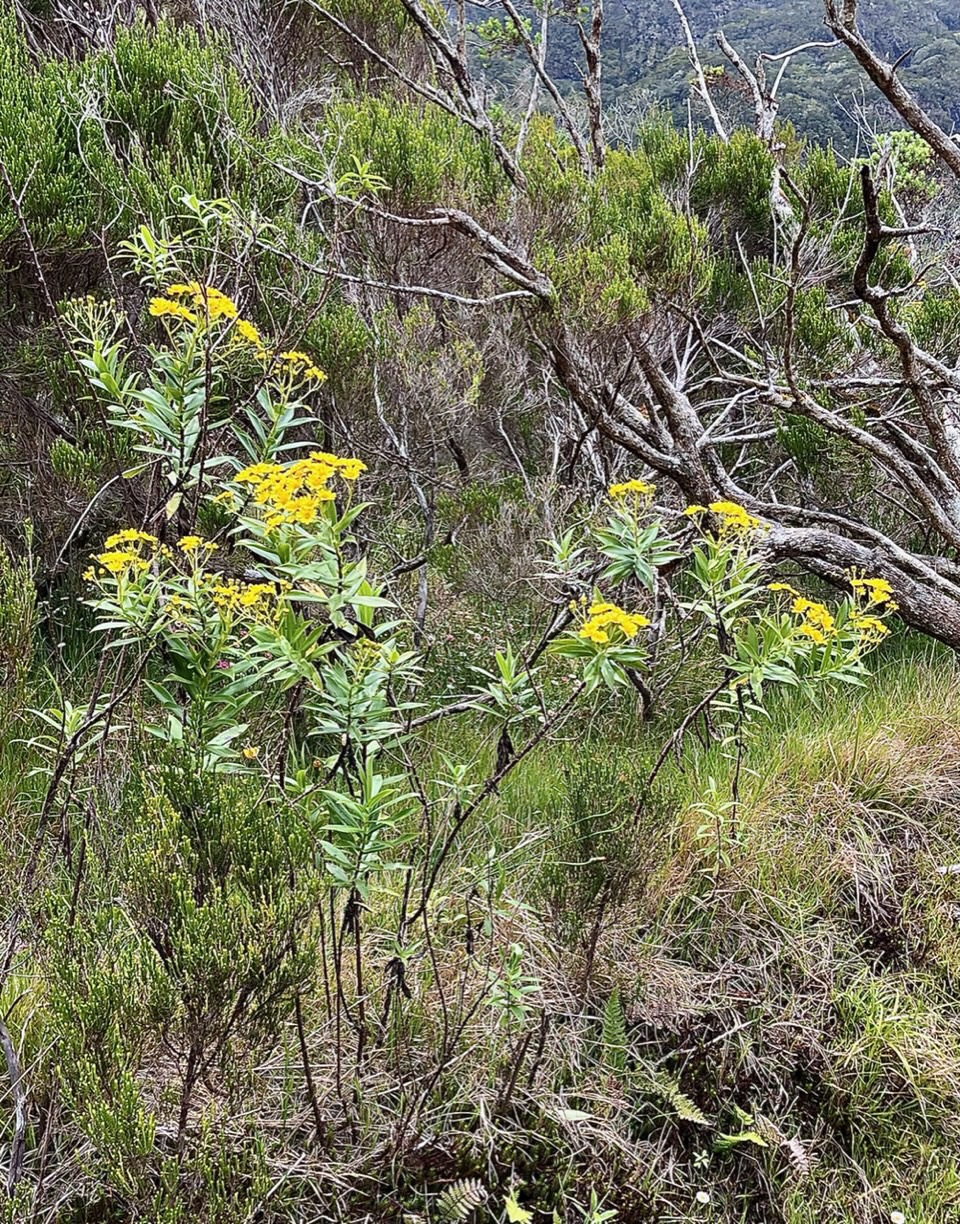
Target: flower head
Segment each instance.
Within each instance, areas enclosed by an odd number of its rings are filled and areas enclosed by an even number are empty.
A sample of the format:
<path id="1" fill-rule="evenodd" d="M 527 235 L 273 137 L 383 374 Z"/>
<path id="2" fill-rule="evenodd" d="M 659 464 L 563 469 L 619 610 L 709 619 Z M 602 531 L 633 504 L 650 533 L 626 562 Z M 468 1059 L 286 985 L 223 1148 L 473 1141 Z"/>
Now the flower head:
<path id="1" fill-rule="evenodd" d="M 609 497 L 615 500 L 622 500 L 633 494 L 638 498 L 647 499 L 653 496 L 655 489 L 654 485 L 639 479 L 633 479 L 626 482 L 611 485 L 608 490 Z"/>
<path id="2" fill-rule="evenodd" d="M 196 305 L 205 307 L 207 314 L 211 320 L 222 318 L 230 320 L 236 319 L 239 310 L 233 300 L 219 290 L 211 286 L 206 286 L 200 295 L 196 295 L 200 298 Z"/>
<path id="3" fill-rule="evenodd" d="M 730 501 L 719 501 L 710 504 L 708 509 L 721 520 L 721 531 L 736 534 L 743 534 L 757 530 L 762 526 L 759 519 L 749 514 L 741 504 Z"/>
<path id="4" fill-rule="evenodd" d="M 148 309 L 151 316 L 160 318 L 164 317 L 177 318 L 195 325 L 198 321 L 196 314 L 181 303 L 161 297 L 156 297 L 150 300 Z"/>
<path id="5" fill-rule="evenodd" d="M 798 628 L 798 633 L 809 638 L 817 645 L 825 645 L 827 641 L 825 633 L 815 625 L 805 620 Z"/>
<path id="6" fill-rule="evenodd" d="M 139 556 L 136 552 L 129 550 L 107 550 L 92 557 L 105 571 L 116 576 L 124 573 L 129 570 L 138 571 L 146 570 L 149 566 L 149 562 Z"/>
<path id="7" fill-rule="evenodd" d="M 862 641 L 872 643 L 880 642 L 889 635 L 890 629 L 884 622 L 877 617 L 870 615 L 854 615 L 851 619 L 851 623 L 857 632 Z"/>
<path id="8" fill-rule="evenodd" d="M 212 286 L 201 286 L 197 281 L 186 284 L 174 284 L 169 286 L 166 292 L 168 298 L 190 298 L 198 313 L 203 314 L 212 321 L 221 318 L 236 319 L 238 312 L 236 304 L 220 290 Z M 181 311 L 187 309 L 179 303 L 170 303 L 178 306 Z M 154 299 L 160 301 L 165 299 Z"/>
<path id="9" fill-rule="evenodd" d="M 286 464 L 261 462 L 242 469 L 233 479 L 238 483 L 251 485 L 254 504 L 264 508 L 264 522 L 271 529 L 287 524 L 311 525 L 318 518 L 322 504 L 335 500 L 335 494 L 328 484 L 336 476 L 347 482 L 357 479 L 366 466 L 360 459 L 342 458 L 323 452 L 312 452 L 309 457 Z"/>
<path id="10" fill-rule="evenodd" d="M 238 318 L 235 323 L 235 331 L 242 339 L 260 349 L 263 347 L 261 338 L 259 333 L 254 325 L 246 319 Z"/>
<path id="11" fill-rule="evenodd" d="M 116 548 L 121 545 L 136 545 L 145 544 L 155 547 L 158 543 L 157 537 L 149 533 L 130 528 L 112 534 L 104 541 L 104 549 L 108 550 Z"/>
<path id="12" fill-rule="evenodd" d="M 212 552 L 216 550 L 218 546 L 215 542 L 207 541 L 202 537 L 197 535 L 187 535 L 180 538 L 178 545 L 181 550 L 188 555 L 196 553 L 202 549 L 208 552 Z"/>
<path id="13" fill-rule="evenodd" d="M 326 380 L 327 376 L 325 372 L 316 365 L 312 357 L 307 353 L 295 350 L 277 353 L 277 357 L 289 373 L 300 378 L 321 383 Z"/>
<path id="14" fill-rule="evenodd" d="M 611 630 L 617 630 L 621 640 L 629 640 L 635 637 L 642 628 L 649 626 L 650 620 L 641 613 L 628 613 L 613 603 L 595 602 L 587 610 L 587 618 L 579 629 L 579 636 L 602 645 L 611 641 Z"/>
<path id="15" fill-rule="evenodd" d="M 339 473 L 344 480 L 351 481 L 356 480 L 362 472 L 367 470 L 366 465 L 357 459 L 349 459 L 347 460 L 341 460 L 338 465 Z"/>
<path id="16" fill-rule="evenodd" d="M 835 620 L 825 605 L 798 595 L 792 602 L 792 611 L 796 614 L 804 617 L 805 621 L 825 633 L 833 633 L 835 629 Z"/>
<path id="17" fill-rule="evenodd" d="M 893 591 L 890 583 L 883 578 L 861 576 L 853 569 L 848 575 L 852 587 L 858 598 L 870 604 L 887 604 L 892 610 L 896 610 L 896 605 L 893 601 Z"/>

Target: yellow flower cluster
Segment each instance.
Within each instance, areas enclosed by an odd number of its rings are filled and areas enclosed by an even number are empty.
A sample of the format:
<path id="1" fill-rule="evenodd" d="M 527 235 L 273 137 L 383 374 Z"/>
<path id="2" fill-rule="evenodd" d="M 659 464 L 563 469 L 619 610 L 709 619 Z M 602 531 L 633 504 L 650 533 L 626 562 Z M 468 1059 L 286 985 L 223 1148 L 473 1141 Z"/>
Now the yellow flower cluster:
<path id="1" fill-rule="evenodd" d="M 859 577 L 852 574 L 851 580 L 858 602 L 851 612 L 847 622 L 863 644 L 876 644 L 889 635 L 890 629 L 879 617 L 868 612 L 866 608 L 883 604 L 887 612 L 896 611 L 898 605 L 890 598 L 892 591 L 885 579 Z M 829 639 L 837 637 L 841 633 L 834 617 L 824 604 L 805 598 L 796 588 L 787 583 L 777 582 L 769 584 L 768 590 L 792 596 L 791 611 L 801 619 L 797 631 L 818 645 L 825 645 Z"/>
<path id="2" fill-rule="evenodd" d="M 621 500 L 633 495 L 640 499 L 650 499 L 655 492 L 655 485 L 639 479 L 633 479 L 626 482 L 612 484 L 608 490 L 609 498 L 616 500 Z"/>
<path id="3" fill-rule="evenodd" d="M 154 317 L 168 317 L 181 319 L 191 324 L 196 325 L 198 321 L 198 316 L 182 303 L 173 301 L 163 297 L 153 297 L 149 304 L 149 314 Z"/>
<path id="4" fill-rule="evenodd" d="M 801 619 L 797 629 L 799 634 L 808 638 L 817 645 L 825 645 L 829 638 L 835 637 L 838 632 L 835 618 L 824 604 L 806 598 L 792 585 L 781 582 L 770 583 L 768 589 L 774 592 L 792 595 L 791 611 Z"/>
<path id="5" fill-rule="evenodd" d="M 130 528 L 112 534 L 104 541 L 103 550 L 90 556 L 103 572 L 116 576 L 124 575 L 129 572 L 143 572 L 149 568 L 150 561 L 141 554 L 144 544 L 151 552 L 158 546 L 158 539 L 149 533 Z M 99 575 L 94 567 L 88 567 L 83 574 L 84 581 L 95 581 Z"/>
<path id="6" fill-rule="evenodd" d="M 819 645 L 826 644 L 828 637 L 836 636 L 837 630 L 835 619 L 825 605 L 798 595 L 793 601 L 792 608 L 793 613 L 802 618 L 798 631 Z"/>
<path id="7" fill-rule="evenodd" d="M 154 549 L 158 543 L 157 537 L 149 533 L 130 528 L 112 534 L 104 542 L 104 549 L 116 548 L 122 545 L 132 545 L 138 547 L 143 543 Z"/>
<path id="8" fill-rule="evenodd" d="M 166 296 L 152 297 L 148 309 L 152 317 L 179 319 L 196 326 L 201 319 L 213 321 L 221 319 L 232 320 L 237 319 L 238 309 L 234 301 L 214 286 L 201 286 L 197 281 L 187 284 L 171 284 L 166 291 Z"/>
<path id="9" fill-rule="evenodd" d="M 601 645 L 611 642 L 611 630 L 617 631 L 625 641 L 634 638 L 642 628 L 647 627 L 650 623 L 648 618 L 639 613 L 631 614 L 611 603 L 595 602 L 587 608 L 587 618 L 579 629 L 579 636 Z M 579 609 L 580 605 L 575 602 L 571 604 L 571 609 Z"/>
<path id="10" fill-rule="evenodd" d="M 233 478 L 238 483 L 252 486 L 254 503 L 264 508 L 264 521 L 270 529 L 287 524 L 309 525 L 316 521 L 323 503 L 333 501 L 336 494 L 327 486 L 335 475 L 349 481 L 357 479 L 366 466 L 358 459 L 344 459 L 322 452 L 312 452 L 308 459 L 298 460 L 289 464 L 261 463 L 247 466 Z"/>
<path id="11" fill-rule="evenodd" d="M 761 520 L 752 515 L 740 504 L 732 501 L 717 501 L 706 506 L 698 505 L 690 505 L 682 512 L 686 515 L 692 517 L 708 511 L 720 519 L 720 534 L 745 534 L 760 529 L 762 525 Z"/>
<path id="12" fill-rule="evenodd" d="M 144 571 L 149 567 L 149 561 L 143 558 L 137 553 L 131 550 L 107 550 L 91 557 L 102 569 L 115 576 L 122 574 L 128 570 Z M 92 567 L 85 571 L 84 577 L 89 581 L 94 579 L 96 575 Z"/>
<path id="13" fill-rule="evenodd" d="M 183 537 L 178 541 L 178 545 L 182 552 L 189 556 L 198 555 L 201 551 L 208 555 L 217 550 L 219 546 L 214 542 L 205 540 L 203 537 L 196 535 L 188 535 Z"/>
<path id="14" fill-rule="evenodd" d="M 235 332 L 245 341 L 253 346 L 257 351 L 258 356 L 267 357 L 262 339 L 256 327 L 249 321 L 241 318 L 236 320 L 235 325 Z"/>
<path id="15" fill-rule="evenodd" d="M 865 601 L 869 605 L 886 605 L 886 611 L 896 611 L 898 605 L 894 602 L 892 587 L 887 580 L 875 577 L 870 578 L 860 575 L 853 569 L 848 576 L 853 590 L 859 601 Z"/>
<path id="16" fill-rule="evenodd" d="M 166 290 L 166 295 L 152 298 L 148 307 L 151 317 L 178 319 L 196 326 L 202 321 L 226 320 L 234 323 L 234 333 L 253 348 L 257 359 L 267 363 L 278 362 L 282 370 L 296 380 L 304 380 L 322 383 L 328 377 L 308 353 L 299 351 L 273 352 L 266 347 L 258 330 L 249 320 L 240 317 L 236 303 L 218 288 L 193 281 L 185 284 L 171 284 Z"/>
<path id="17" fill-rule="evenodd" d="M 295 378 L 321 383 L 326 381 L 327 374 L 317 366 L 309 354 L 299 351 L 288 351 L 275 354 L 266 348 L 256 327 L 246 319 L 238 318 L 235 323 L 235 333 L 245 342 L 253 347 L 256 357 L 263 362 L 278 361 L 286 372 Z"/>
<path id="18" fill-rule="evenodd" d="M 237 318 L 238 309 L 234 301 L 214 286 L 201 286 L 198 282 L 194 281 L 187 284 L 171 284 L 166 291 L 167 297 L 175 299 L 190 298 L 197 313 L 213 320 L 222 318 L 232 320 Z"/>
<path id="19" fill-rule="evenodd" d="M 278 359 L 282 362 L 287 371 L 293 375 L 301 377 L 305 379 L 322 383 L 327 377 L 326 373 L 316 365 L 308 354 L 298 351 L 288 351 L 277 354 Z"/>
<path id="20" fill-rule="evenodd" d="M 310 459 L 315 462 L 327 464 L 334 468 L 339 476 L 346 481 L 355 481 L 368 468 L 361 460 L 354 458 L 341 458 L 326 452 L 311 452 Z"/>
<path id="21" fill-rule="evenodd" d="M 855 627 L 862 641 L 872 643 L 878 643 L 888 636 L 890 631 L 888 626 L 877 617 L 858 613 L 851 616 L 851 622 Z"/>
<path id="22" fill-rule="evenodd" d="M 216 581 L 210 588 L 210 597 L 215 607 L 223 614 L 242 612 L 250 614 L 256 619 L 270 620 L 275 612 L 279 591 L 273 583 L 244 583 L 234 579 Z"/>

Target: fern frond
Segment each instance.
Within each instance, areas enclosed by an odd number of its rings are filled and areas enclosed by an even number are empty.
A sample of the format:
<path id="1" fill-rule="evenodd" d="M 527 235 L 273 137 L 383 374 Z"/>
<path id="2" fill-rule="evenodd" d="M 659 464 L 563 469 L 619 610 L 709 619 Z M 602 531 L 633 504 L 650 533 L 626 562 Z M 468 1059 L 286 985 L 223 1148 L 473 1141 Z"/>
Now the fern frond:
<path id="1" fill-rule="evenodd" d="M 799 1175 L 804 1178 L 810 1175 L 812 1161 L 809 1153 L 799 1137 L 795 1136 L 787 1141 L 786 1150 L 792 1164 Z"/>
<path id="2" fill-rule="evenodd" d="M 778 1145 L 785 1153 L 799 1176 L 803 1178 L 809 1175 L 811 1168 L 811 1158 L 799 1136 L 788 1138 L 772 1120 L 762 1115 L 758 1115 L 756 1125 L 758 1131 L 769 1143 Z"/>
<path id="3" fill-rule="evenodd" d="M 437 1200 L 437 1211 L 440 1219 L 449 1222 L 465 1221 L 486 1202 L 487 1189 L 480 1180 L 464 1178 L 453 1183 L 442 1191 Z"/>
<path id="4" fill-rule="evenodd" d="M 626 1069 L 627 1053 L 627 1040 L 626 1019 L 618 989 L 614 988 L 607 1000 L 604 1008 L 602 1030 L 602 1055 L 604 1064 L 612 1071 L 622 1072 Z"/>
<path id="5" fill-rule="evenodd" d="M 670 1105 L 678 1117 L 682 1120 L 705 1126 L 711 1125 L 709 1119 L 689 1097 L 681 1091 L 678 1081 L 662 1071 L 655 1071 L 650 1074 L 651 1090 L 666 1103 Z"/>

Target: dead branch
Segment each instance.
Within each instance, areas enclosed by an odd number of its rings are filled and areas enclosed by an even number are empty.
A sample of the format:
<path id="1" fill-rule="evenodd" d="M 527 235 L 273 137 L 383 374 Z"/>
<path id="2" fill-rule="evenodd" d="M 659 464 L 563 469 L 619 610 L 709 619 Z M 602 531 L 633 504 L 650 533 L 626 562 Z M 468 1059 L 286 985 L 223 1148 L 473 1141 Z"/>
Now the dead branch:
<path id="1" fill-rule="evenodd" d="M 14 1109 L 14 1121 L 10 1160 L 7 1179 L 7 1190 L 10 1197 L 14 1196 L 18 1182 L 22 1176 L 26 1137 L 26 1092 L 19 1060 L 16 1049 L 4 1020 L 0 1017 L 0 1049 L 3 1053 L 12 1094 Z"/>
<path id="2" fill-rule="evenodd" d="M 692 31 L 680 0 L 671 0 L 682 26 L 688 57 L 697 79 L 697 91 L 707 108 L 716 133 L 724 143 L 728 143 L 729 136 L 709 92 L 704 72 Z"/>
<path id="3" fill-rule="evenodd" d="M 851 52 L 874 84 L 884 95 L 907 125 L 921 137 L 954 174 L 960 177 L 960 149 L 955 142 L 923 109 L 897 76 L 897 65 L 886 62 L 873 50 L 860 33 L 856 21 L 856 0 L 843 0 L 842 6 L 835 0 L 824 0 L 827 25 L 831 31 Z"/>

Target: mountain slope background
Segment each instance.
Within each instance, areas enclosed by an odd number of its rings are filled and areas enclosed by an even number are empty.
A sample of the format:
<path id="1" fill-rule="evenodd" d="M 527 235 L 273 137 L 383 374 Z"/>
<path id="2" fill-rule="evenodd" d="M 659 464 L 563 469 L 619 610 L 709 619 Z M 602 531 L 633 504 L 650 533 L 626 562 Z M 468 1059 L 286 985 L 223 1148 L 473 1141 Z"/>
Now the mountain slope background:
<path id="1" fill-rule="evenodd" d="M 608 0 L 604 26 L 604 88 L 608 104 L 627 110 L 666 107 L 678 121 L 685 121 L 691 71 L 677 14 L 669 0 Z M 901 60 L 903 79 L 926 107 L 949 131 L 960 125 L 960 7 L 933 0 L 870 0 L 859 6 L 860 27 L 880 52 L 892 61 Z M 840 48 L 811 48 L 792 57 L 780 86 L 781 114 L 811 139 L 830 140 L 848 150 L 856 143 L 858 128 L 883 129 L 900 125 L 886 103 L 867 88 L 849 56 Z M 720 27 L 749 63 L 759 53 L 778 54 L 811 41 L 828 42 L 820 0 L 730 0 L 720 5 L 704 0 L 690 0 L 684 6 L 705 64 L 728 69 L 715 78 L 719 101 L 737 106 L 738 85 L 714 38 Z M 556 78 L 574 88 L 579 83 L 580 45 L 573 18 L 557 17 L 551 26 L 548 64 Z M 488 71 L 501 85 L 518 86 L 529 72 L 521 53 L 490 63 Z M 489 10 L 474 10 L 475 22 L 490 16 Z M 529 17 L 531 5 L 522 8 Z"/>

